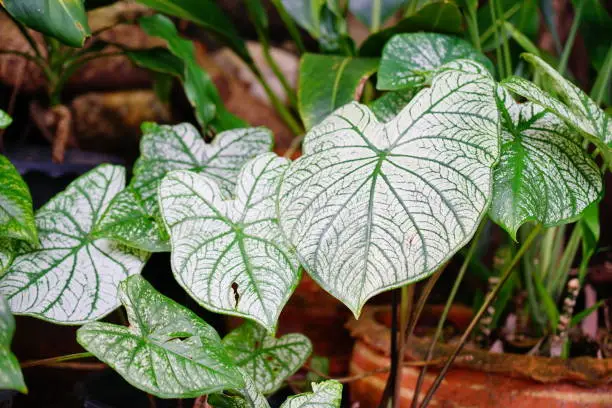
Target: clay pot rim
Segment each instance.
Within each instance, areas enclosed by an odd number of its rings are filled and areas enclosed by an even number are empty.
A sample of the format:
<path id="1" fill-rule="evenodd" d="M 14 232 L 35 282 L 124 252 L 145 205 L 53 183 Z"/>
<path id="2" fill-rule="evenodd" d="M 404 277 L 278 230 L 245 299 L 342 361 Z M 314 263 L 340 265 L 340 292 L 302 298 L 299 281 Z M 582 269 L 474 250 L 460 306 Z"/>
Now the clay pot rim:
<path id="1" fill-rule="evenodd" d="M 590 357 L 578 357 L 563 359 L 558 357 L 530 356 L 522 354 L 508 353 L 494 353 L 484 350 L 473 350 L 463 350 L 460 356 L 466 357 L 456 361 L 453 366 L 494 373 L 500 373 L 514 377 L 525 378 L 544 383 L 551 383 L 564 381 L 580 385 L 593 386 L 612 383 L 612 358 L 601 359 Z M 352 337 L 386 356 L 389 356 L 391 331 L 387 326 L 379 322 L 375 315 L 390 311 L 390 306 L 365 306 L 358 321 L 352 318 L 346 325 Z M 427 348 L 430 343 L 429 339 L 414 337 L 412 347 L 407 347 L 405 358 L 409 360 L 419 359 L 425 355 L 419 356 L 420 348 Z M 524 373 L 511 371 L 509 366 L 506 373 L 494 363 L 502 359 L 512 360 L 513 365 L 526 367 L 533 370 Z M 452 350 L 455 346 L 440 343 L 436 349 L 444 352 L 448 349 Z"/>

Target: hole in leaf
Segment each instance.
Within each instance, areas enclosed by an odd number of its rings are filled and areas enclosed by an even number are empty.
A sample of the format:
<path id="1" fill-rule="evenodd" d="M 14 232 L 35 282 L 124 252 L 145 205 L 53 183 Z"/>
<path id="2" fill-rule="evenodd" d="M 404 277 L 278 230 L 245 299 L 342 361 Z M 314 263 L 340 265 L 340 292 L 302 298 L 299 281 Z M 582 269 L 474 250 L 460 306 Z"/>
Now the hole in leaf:
<path id="1" fill-rule="evenodd" d="M 236 282 L 232 282 L 232 283 L 231 287 L 234 293 L 235 305 L 236 309 L 237 308 L 240 297 L 239 293 L 238 292 L 238 285 Z"/>

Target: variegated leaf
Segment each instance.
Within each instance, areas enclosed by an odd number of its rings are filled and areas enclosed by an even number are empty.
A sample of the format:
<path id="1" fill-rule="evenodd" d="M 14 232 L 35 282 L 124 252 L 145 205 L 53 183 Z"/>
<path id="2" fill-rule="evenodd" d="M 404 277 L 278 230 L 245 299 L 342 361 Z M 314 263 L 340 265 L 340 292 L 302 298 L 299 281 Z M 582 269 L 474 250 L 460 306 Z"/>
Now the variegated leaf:
<path id="1" fill-rule="evenodd" d="M 273 153 L 260 155 L 245 164 L 239 176 L 234 200 L 228 200 L 214 178 L 187 171 L 171 172 L 161 183 L 159 197 L 162 214 L 171 237 L 172 251 L 172 267 L 175 277 L 188 293 L 205 307 L 218 312 L 250 318 L 260 323 L 269 330 L 273 331 L 282 308 L 297 285 L 299 278 L 299 264 L 295 255 L 282 239 L 276 214 L 275 201 L 280 177 L 288 165 L 288 160 L 278 157 Z"/>
<path id="2" fill-rule="evenodd" d="M 272 145 L 272 133 L 264 128 L 235 129 L 219 133 L 211 144 L 206 144 L 196 129 L 188 123 L 172 126 L 162 126 L 149 123 L 142 126 L 144 133 L 140 144 L 141 154 L 134 167 L 134 176 L 128 187 L 114 199 L 95 232 L 96 236 L 110 238 L 129 246 L 153 252 L 169 250 L 168 237 L 160 218 L 157 200 L 157 191 L 160 181 L 169 171 L 182 169 L 195 171 L 211 178 L 219 184 L 224 194 L 231 194 L 241 167 L 245 162 L 259 154 L 270 150 Z"/>
<path id="3" fill-rule="evenodd" d="M 258 391 L 265 394 L 271 394 L 280 388 L 285 379 L 297 372 L 307 360 L 312 351 L 312 345 L 308 338 L 300 334 L 287 334 L 277 339 L 267 333 L 265 329 L 252 322 L 247 322 L 230 333 L 223 339 L 223 343 L 228 353 L 237 365 L 243 369 L 253 380 Z"/>
<path id="4" fill-rule="evenodd" d="M 8 238 L 27 241 L 32 244 L 36 244 L 38 240 L 32 205 L 32 199 L 28 187 L 15 168 L 5 156 L 0 155 L 0 173 L 2 177 L 2 181 L 0 185 L 0 238 Z"/>
<path id="5" fill-rule="evenodd" d="M 582 147 L 580 138 L 571 128 L 560 119 L 540 106 L 530 102 L 517 104 L 508 93 L 500 87 L 499 91 L 502 129 L 501 159 L 494 172 L 493 197 L 490 213 L 492 219 L 504 228 L 515 238 L 518 228 L 527 221 L 535 221 L 546 226 L 554 226 L 577 218 L 584 209 L 601 197 L 603 187 L 601 175 L 597 166 Z"/>
<path id="6" fill-rule="evenodd" d="M 123 189 L 125 182 L 125 172 L 123 168 L 109 165 L 102 165 L 80 177 L 36 212 L 36 223 L 39 232 L 40 248 L 25 251 L 17 256 L 0 281 L 0 294 L 6 297 L 14 313 L 30 315 L 57 323 L 76 324 L 99 319 L 118 307 L 117 290 L 119 282 L 129 276 L 140 273 L 148 255 L 143 252 L 126 249 L 106 239 L 92 238 L 91 233 L 96 223 L 114 196 Z"/>
<path id="7" fill-rule="evenodd" d="M 10 347 L 15 329 L 15 321 L 10 311 L 8 304 L 4 298 L 0 295 L 0 390 L 16 390 L 27 394 L 27 388 L 25 384 L 18 360 L 10 350 Z"/>
<path id="8" fill-rule="evenodd" d="M 522 57 L 532 64 L 539 73 L 549 80 L 549 84 L 556 91 L 559 100 L 543 91 L 532 83 L 519 77 L 511 77 L 503 81 L 502 85 L 511 91 L 550 110 L 572 126 L 577 128 L 590 138 L 592 142 L 600 146 L 605 145 L 609 153 L 612 146 L 612 119 L 587 95 L 578 87 L 567 80 L 549 65 L 537 56 L 526 53 Z"/>
<path id="9" fill-rule="evenodd" d="M 14 240 L 8 239 L 0 239 L 0 278 L 4 272 L 9 266 L 12 262 L 15 256 L 15 249 L 14 244 L 15 246 Z"/>
<path id="10" fill-rule="evenodd" d="M 438 68 L 452 61 L 460 59 L 471 59 L 485 65 L 492 73 L 494 69 L 490 60 L 483 54 L 479 52 L 468 42 L 458 37 L 435 33 L 407 33 L 395 35 L 387 42 L 383 50 L 378 75 L 377 88 L 381 90 L 395 90 L 414 87 L 419 87 L 426 83 Z"/>
<path id="11" fill-rule="evenodd" d="M 495 82 L 483 66 L 467 60 L 458 60 L 440 69 L 429 88 L 421 91 L 392 121 L 380 124 L 368 108 L 354 102 L 338 110 L 307 134 L 303 146 L 303 156 L 294 162 L 284 175 L 279 194 L 280 226 L 287 240 L 294 245 L 302 265 L 323 288 L 342 301 L 358 316 L 364 303 L 375 294 L 425 278 L 432 273 L 470 239 L 484 214 L 491 195 L 492 167 L 499 157 L 499 121 L 495 98 Z"/>
<path id="12" fill-rule="evenodd" d="M 295 395 L 287 398 L 280 408 L 304 408 L 308 407 L 317 408 L 340 408 L 343 387 L 341 383 L 333 380 L 329 380 L 321 383 L 312 383 L 313 392 Z"/>
<path id="13" fill-rule="evenodd" d="M 130 326 L 128 327 L 99 322 L 88 323 L 77 331 L 77 340 L 82 346 L 119 373 L 124 379 L 137 388 L 161 398 L 192 398 L 230 388 L 241 388 L 245 385 L 242 376 L 225 352 L 219 337 L 213 328 L 203 321 L 194 313 L 156 291 L 144 278 L 134 275 L 121 283 L 119 294 L 121 302 L 126 309 Z"/>

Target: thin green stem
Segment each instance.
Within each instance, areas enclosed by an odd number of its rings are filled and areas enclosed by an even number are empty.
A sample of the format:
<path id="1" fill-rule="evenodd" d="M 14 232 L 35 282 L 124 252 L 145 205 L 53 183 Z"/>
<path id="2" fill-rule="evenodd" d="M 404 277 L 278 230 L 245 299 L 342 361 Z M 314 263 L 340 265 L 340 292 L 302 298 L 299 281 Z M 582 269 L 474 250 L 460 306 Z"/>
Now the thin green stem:
<path id="1" fill-rule="evenodd" d="M 24 362 L 20 365 L 22 369 L 32 367 L 53 364 L 71 360 L 81 359 L 86 358 L 93 357 L 93 354 L 89 352 L 78 353 L 65 355 L 56 357 L 37 360 L 29 361 Z"/>
<path id="2" fill-rule="evenodd" d="M 491 0 L 492 2 L 491 6 L 495 5 L 496 9 L 496 14 L 499 15 L 499 28 L 502 39 L 502 45 L 503 57 L 505 66 L 506 76 L 512 75 L 512 67 L 511 56 L 509 46 L 508 36 L 506 33 L 507 27 L 506 29 L 504 13 L 501 4 L 500 0 Z"/>
<path id="3" fill-rule="evenodd" d="M 424 399 L 421 408 L 425 408 L 431 401 L 434 394 L 441 384 L 443 379 L 454 361 L 463 348 L 465 344 L 480 320 L 503 286 L 512 274 L 517 264 L 525 252 L 530 246 L 538 234 L 541 229 L 541 225 L 537 225 L 531 232 L 511 261 L 506 267 L 496 287 L 488 294 L 479 310 L 462 336 L 458 344 L 439 373 Z"/>
<path id="4" fill-rule="evenodd" d="M 612 46 L 610 46 L 603 63 L 592 88 L 590 93 L 590 97 L 599 105 L 600 105 L 604 97 L 606 92 L 609 92 L 610 87 L 609 86 L 610 80 L 612 76 Z"/>
<path id="5" fill-rule="evenodd" d="M 500 47 L 500 38 L 498 28 L 499 22 L 496 15 L 496 7 L 493 0 L 490 1 L 489 6 L 493 28 L 494 28 L 494 35 L 496 47 L 496 60 L 499 70 L 500 79 L 506 78 L 505 67 L 503 59 L 502 51 Z"/>
<path id="6" fill-rule="evenodd" d="M 585 1 L 580 1 L 576 9 L 575 14 L 570 31 L 563 50 L 557 70 L 560 75 L 564 75 L 573 46 L 575 40 L 582 16 L 583 8 Z"/>
<path id="7" fill-rule="evenodd" d="M 300 32 L 298 28 L 295 24 L 291 16 L 287 12 L 282 4 L 280 0 L 271 0 L 272 4 L 274 5 L 278 12 L 281 19 L 285 25 L 297 48 L 299 53 L 302 54 L 306 52 L 306 49 L 302 40 Z"/>
<path id="8" fill-rule="evenodd" d="M 263 87 L 273 106 L 277 112 L 293 133 L 295 137 L 304 133 L 304 130 L 300 124 L 296 120 L 291 113 L 283 103 L 279 100 L 277 96 L 272 90 L 263 76 L 257 67 L 253 63 L 249 66 Z"/>
<path id="9" fill-rule="evenodd" d="M 575 225 L 562 256 L 556 269 L 554 270 L 557 272 L 550 276 L 546 286 L 548 292 L 556 301 L 560 295 L 569 275 L 570 270 L 578 250 L 582 237 L 582 230 L 579 225 Z"/>
<path id="10" fill-rule="evenodd" d="M 404 345 L 406 341 L 406 330 L 411 319 L 415 285 L 413 284 L 409 284 L 401 288 L 400 317 L 399 351 L 397 366 L 399 372 L 396 374 L 395 379 L 394 393 L 392 397 L 392 406 L 395 407 L 399 406 L 400 395 L 402 375 L 401 368 L 403 364 L 404 356 Z"/>
<path id="11" fill-rule="evenodd" d="M 297 98 L 295 90 L 293 88 L 272 56 L 270 51 L 270 47 L 269 42 L 265 38 L 264 33 L 260 33 L 259 38 L 262 45 L 264 57 L 269 66 L 273 72 L 280 82 L 290 102 L 291 106 L 297 109 Z M 258 33 L 261 31 L 257 28 Z"/>
<path id="12" fill-rule="evenodd" d="M 494 35 L 500 23 L 497 19 L 493 19 L 491 25 L 480 37 L 480 43 L 484 43 L 493 35 Z M 509 20 L 514 14 L 520 10 L 521 4 L 519 1 L 514 6 L 507 10 L 503 15 L 505 21 Z"/>
<path id="13" fill-rule="evenodd" d="M 466 14 L 466 21 L 468 30 L 472 44 L 480 53 L 482 50 L 479 33 L 478 23 L 476 15 L 475 10 L 473 10 L 469 7 Z"/>
<path id="14" fill-rule="evenodd" d="M 372 8 L 371 25 L 370 29 L 372 33 L 374 33 L 380 30 L 381 24 L 381 18 L 382 0 L 372 0 Z M 414 2 L 416 1 L 412 1 L 411 4 Z"/>
<path id="15" fill-rule="evenodd" d="M 472 242 L 456 277 L 452 288 L 439 321 L 425 358 L 426 361 L 431 361 L 435 347 L 442 333 L 444 325 L 464 276 L 475 252 L 478 246 L 480 236 L 487 222 L 483 221 L 479 226 L 472 240 Z M 414 391 L 411 407 L 416 408 L 418 403 L 418 396 L 426 375 L 427 368 L 425 365 L 419 374 Z"/>

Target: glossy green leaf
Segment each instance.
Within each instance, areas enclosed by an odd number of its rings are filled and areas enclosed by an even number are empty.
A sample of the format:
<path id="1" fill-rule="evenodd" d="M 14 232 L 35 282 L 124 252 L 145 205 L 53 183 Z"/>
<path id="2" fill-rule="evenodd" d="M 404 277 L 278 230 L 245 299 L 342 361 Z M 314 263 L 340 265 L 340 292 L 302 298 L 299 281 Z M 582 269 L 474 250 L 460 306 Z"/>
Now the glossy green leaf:
<path id="1" fill-rule="evenodd" d="M 381 55 L 384 45 L 396 34 L 422 31 L 455 34 L 462 32 L 462 14 L 458 7 L 454 2 L 444 1 L 436 1 L 427 4 L 421 8 L 414 14 L 406 17 L 393 26 L 378 32 L 368 37 L 359 50 L 359 56 L 376 57 Z"/>
<path id="2" fill-rule="evenodd" d="M 136 0 L 139 2 L 153 9 L 166 14 L 193 22 L 212 32 L 216 35 L 239 55 L 243 59 L 248 62 L 252 61 L 245 44 L 231 21 L 217 4 L 217 2 L 212 0 Z"/>
<path id="3" fill-rule="evenodd" d="M 4 111 L 0 109 L 0 129 L 4 129 L 11 125 L 12 121 L 12 119 L 10 115 L 9 115 Z"/>
<path id="4" fill-rule="evenodd" d="M 164 178 L 159 188 L 159 201 L 163 218 L 170 234 L 172 247 L 172 268 L 176 279 L 192 297 L 205 307 L 217 312 L 245 317 L 257 321 L 270 331 L 274 331 L 279 314 L 299 281 L 299 263 L 284 241 L 279 228 L 275 204 L 279 180 L 290 162 L 273 153 L 261 154 L 245 164 L 240 173 L 233 200 L 229 200 L 213 177 L 200 175 L 189 171 L 173 172 Z"/>
<path id="5" fill-rule="evenodd" d="M 362 81 L 374 73 L 378 67 L 378 59 L 370 58 L 360 58 L 313 54 L 306 54 L 301 58 L 298 94 L 298 106 L 301 118 L 308 130 L 320 122 L 336 109 L 356 99 L 356 93 Z"/>
<path id="6" fill-rule="evenodd" d="M 77 331 L 77 340 L 83 347 L 120 374 L 124 379 L 137 388 L 153 395 L 163 398 L 193 398 L 201 395 L 220 391 L 227 388 L 240 388 L 245 385 L 242 377 L 223 348 L 220 338 L 213 328 L 203 321 L 194 313 L 156 291 L 144 278 L 136 275 L 120 283 L 119 297 L 126 310 L 130 326 L 128 327 L 99 322 L 88 323 Z"/>
<path id="7" fill-rule="evenodd" d="M 128 56 L 132 62 L 141 67 L 158 73 L 169 74 L 183 80 L 185 79 L 185 65 L 182 60 L 167 49 L 162 47 L 156 47 L 148 49 L 126 51 L 126 56 Z"/>
<path id="8" fill-rule="evenodd" d="M 124 248 L 106 239 L 93 238 L 91 232 L 111 200 L 125 186 L 125 170 L 119 166 L 101 165 L 75 180 L 65 190 L 54 197 L 36 212 L 36 224 L 39 232 L 40 248 L 25 251 L 17 256 L 0 281 L 0 295 L 6 296 L 13 313 L 30 315 L 46 320 L 63 324 L 77 324 L 98 319 L 113 311 L 118 305 L 117 292 L 119 282 L 129 276 L 140 273 L 147 258 L 147 253 Z"/>
<path id="9" fill-rule="evenodd" d="M 287 334 L 277 339 L 267 333 L 265 329 L 252 322 L 246 322 L 222 339 L 228 353 L 237 365 L 243 369 L 253 380 L 258 391 L 265 394 L 271 394 L 280 388 L 285 380 L 299 370 L 307 360 L 312 351 L 312 345 L 308 338 L 300 334 Z"/>
<path id="10" fill-rule="evenodd" d="M 382 90 L 395 90 L 423 85 L 430 80 L 431 75 L 439 68 L 445 64 L 458 59 L 471 59 L 482 64 L 488 68 L 490 72 L 494 72 L 493 64 L 486 56 L 479 52 L 469 43 L 461 38 L 435 33 L 411 33 L 396 35 L 384 46 L 378 74 L 377 89 Z"/>
<path id="11" fill-rule="evenodd" d="M 580 34 L 583 38 L 589 57 L 589 61 L 595 69 L 600 70 L 604 64 L 607 54 L 612 45 L 612 16 L 607 12 L 611 8 L 606 9 L 605 2 L 598 0 L 579 0 L 583 3 L 580 24 Z M 574 7 L 577 7 L 579 1 L 573 0 Z"/>
<path id="12" fill-rule="evenodd" d="M 494 172 L 493 197 L 490 213 L 492 220 L 507 230 L 515 240 L 518 228 L 527 221 L 534 221 L 548 227 L 565 223 L 576 219 L 587 206 L 601 198 L 603 188 L 601 175 L 598 168 L 581 145 L 581 138 L 567 125 L 560 119 L 540 106 L 529 102 L 519 104 L 514 101 L 508 92 L 501 88 L 499 93 L 502 128 L 501 160 Z"/>
<path id="13" fill-rule="evenodd" d="M 612 119 L 591 99 L 578 87 L 567 80 L 543 60 L 532 54 L 523 54 L 523 58 L 533 65 L 536 70 L 544 77 L 548 79 L 551 86 L 557 94 L 558 99 L 543 91 L 532 83 L 519 77 L 511 77 L 501 82 L 504 87 L 517 94 L 552 111 L 572 126 L 580 130 L 594 143 L 609 151 L 612 146 Z"/>
<path id="14" fill-rule="evenodd" d="M 363 23 L 373 31 L 376 31 L 407 2 L 404 0 L 353 0 L 349 2 L 349 10 Z"/>
<path id="15" fill-rule="evenodd" d="M 179 35 L 173 22 L 167 17 L 159 15 L 140 18 L 140 25 L 147 34 L 165 39 L 171 52 L 183 62 L 184 73 L 181 77 L 187 97 L 195 110 L 198 121 L 203 128 L 210 126 L 217 132 L 234 128 L 245 127 L 246 123 L 227 111 L 215 86 L 210 77 L 200 66 L 196 60 L 194 45 L 191 41 L 184 39 Z M 159 68 L 163 62 L 165 70 L 175 70 L 179 67 L 176 61 L 171 62 L 167 55 L 160 53 L 153 68 Z M 143 59 L 142 55 L 138 63 L 151 62 L 151 58 Z M 172 63 L 172 69 L 168 64 Z"/>
<path id="16" fill-rule="evenodd" d="M 37 244 L 38 240 L 32 205 L 32 200 L 29 189 L 25 182 L 21 177 L 17 170 L 5 156 L 0 155 L 0 173 L 2 176 L 2 182 L 0 185 L 0 238 L 8 238 L 27 241 L 32 244 Z"/>
<path id="17" fill-rule="evenodd" d="M 320 23 L 321 11 L 327 0 L 280 0 L 287 13 L 296 21 L 296 23 L 310 33 L 315 38 L 320 38 Z"/>
<path id="18" fill-rule="evenodd" d="M 141 154 L 134 166 L 134 175 L 127 189 L 118 194 L 109 206 L 95 232 L 95 236 L 111 238 L 126 245 L 152 252 L 169 251 L 168 236 L 162 223 L 157 200 L 157 190 L 162 178 L 171 170 L 191 170 L 204 174 L 219 183 L 223 192 L 230 195 L 233 191 L 240 169 L 244 163 L 259 154 L 270 150 L 273 142 L 271 132 L 264 128 L 235 129 L 219 133 L 211 144 L 206 144 L 196 129 L 191 124 L 183 124 L 172 126 L 161 126 L 147 122 L 143 127 L 143 136 L 140 143 Z"/>
<path id="19" fill-rule="evenodd" d="M 82 47 L 86 39 L 91 35 L 83 0 L 0 0 L 0 4 L 18 21 L 27 26 L 46 35 L 53 37 L 70 46 L 75 47 Z"/>
<path id="20" fill-rule="evenodd" d="M 412 99 L 416 95 L 421 88 L 410 88 L 398 91 L 392 91 L 388 92 L 372 102 L 369 106 L 372 111 L 381 122 L 387 122 L 391 120 L 401 112 L 401 111 Z"/>
<path id="21" fill-rule="evenodd" d="M 341 383 L 333 380 L 329 380 L 321 383 L 313 383 L 312 386 L 313 392 L 295 395 L 287 398 L 280 408 L 304 408 L 308 407 L 325 408 L 340 408 L 343 387 Z"/>
<path id="22" fill-rule="evenodd" d="M 441 68 L 429 88 L 422 91 L 390 122 L 381 125 L 367 106 L 354 103 L 342 107 L 306 134 L 303 146 L 303 156 L 291 164 L 282 181 L 279 196 L 279 209 L 281 228 L 286 238 L 295 248 L 302 265 L 323 288 L 342 301 L 358 316 L 364 303 L 374 295 L 427 277 L 470 240 L 489 203 L 493 166 L 499 155 L 499 120 L 494 91 L 495 82 L 484 66 L 471 61 L 458 60 Z"/>
<path id="23" fill-rule="evenodd" d="M 4 298 L 0 295 L 0 390 L 16 390 L 22 393 L 27 393 L 27 388 L 25 384 L 18 360 L 10 350 L 11 343 L 15 329 L 15 321 L 10 311 L 9 306 Z"/>

